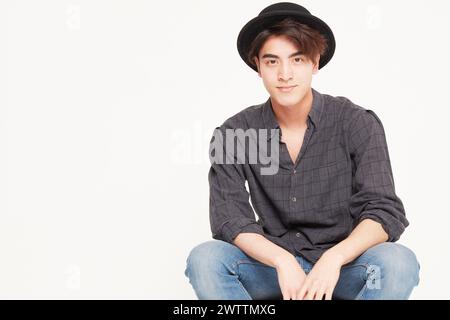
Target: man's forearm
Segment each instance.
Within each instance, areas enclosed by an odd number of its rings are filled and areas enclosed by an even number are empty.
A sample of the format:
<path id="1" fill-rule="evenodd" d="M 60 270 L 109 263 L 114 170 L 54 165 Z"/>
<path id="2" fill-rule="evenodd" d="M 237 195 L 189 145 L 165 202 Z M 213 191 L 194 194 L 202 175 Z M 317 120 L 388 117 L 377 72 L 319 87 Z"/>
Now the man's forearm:
<path id="1" fill-rule="evenodd" d="M 341 264 L 344 265 L 354 260 L 368 249 L 373 246 L 388 240 L 388 235 L 384 230 L 380 223 L 370 219 L 363 219 L 356 227 L 348 237 L 325 252 L 324 254 L 333 255 L 340 260 Z"/>
<path id="2" fill-rule="evenodd" d="M 290 252 L 272 242 L 263 236 L 259 234 L 255 233 L 241 233 L 234 239 L 233 243 L 248 255 L 258 261 L 267 265 L 277 268 L 281 262 L 287 258 L 295 258 Z"/>

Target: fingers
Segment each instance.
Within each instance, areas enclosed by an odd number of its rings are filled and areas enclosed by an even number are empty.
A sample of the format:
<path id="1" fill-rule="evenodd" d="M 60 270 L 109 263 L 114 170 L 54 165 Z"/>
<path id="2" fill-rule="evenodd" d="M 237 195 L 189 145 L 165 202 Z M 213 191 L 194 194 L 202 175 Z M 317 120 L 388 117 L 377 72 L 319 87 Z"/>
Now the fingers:
<path id="1" fill-rule="evenodd" d="M 306 282 L 302 287 L 297 294 L 295 298 L 297 300 L 323 300 L 325 295 L 325 300 L 331 300 L 332 293 L 332 289 L 327 288 L 326 284 L 322 284 L 318 282 L 315 282 L 311 284 L 310 282 Z"/>
<path id="2" fill-rule="evenodd" d="M 301 290 L 300 290 L 298 291 L 297 292 L 297 293 L 295 297 L 295 300 L 303 300 L 304 296 L 304 292 L 303 294 Z"/>
<path id="3" fill-rule="evenodd" d="M 295 292 L 287 291 L 286 291 L 282 293 L 283 295 L 283 300 L 295 300 Z"/>
<path id="4" fill-rule="evenodd" d="M 305 281 L 301 288 L 296 292 L 287 292 L 283 293 L 283 299 L 286 300 L 332 300 L 333 288 L 327 287 L 326 283 L 322 283 L 318 281 L 310 282 L 312 281 Z"/>
<path id="5" fill-rule="evenodd" d="M 300 291 L 300 296 L 302 296 L 302 299 L 305 300 L 313 300 L 314 298 L 314 296 L 317 291 L 319 287 L 319 282 L 318 282 L 314 280 L 307 279 L 304 284 L 301 290 Z"/>
<path id="6" fill-rule="evenodd" d="M 320 287 L 320 288 L 315 295 L 314 299 L 317 300 L 323 300 L 326 290 L 327 289 L 326 286 L 324 286 Z"/>
<path id="7" fill-rule="evenodd" d="M 328 289 L 326 292 L 325 300 L 332 300 L 333 289 L 332 291 L 332 289 Z"/>
<path id="8" fill-rule="evenodd" d="M 315 295 L 318 289 L 318 287 L 316 283 L 314 284 L 313 284 L 312 288 L 309 290 L 308 291 L 304 299 L 305 300 L 314 300 Z"/>
<path id="9" fill-rule="evenodd" d="M 305 282 L 301 288 L 298 292 L 296 296 L 296 299 L 299 300 L 303 300 L 308 290 L 308 283 L 306 283 L 306 280 Z"/>

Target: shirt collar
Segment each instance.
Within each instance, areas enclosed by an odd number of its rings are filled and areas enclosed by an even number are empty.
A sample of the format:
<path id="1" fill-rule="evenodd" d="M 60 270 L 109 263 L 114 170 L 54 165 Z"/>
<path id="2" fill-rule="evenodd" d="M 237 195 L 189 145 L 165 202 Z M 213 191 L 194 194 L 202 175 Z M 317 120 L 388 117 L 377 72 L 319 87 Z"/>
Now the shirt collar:
<path id="1" fill-rule="evenodd" d="M 312 88 L 311 88 L 313 96 L 312 106 L 310 111 L 307 117 L 311 120 L 316 130 L 319 126 L 321 117 L 323 110 L 324 99 L 321 93 Z M 264 128 L 269 130 L 274 129 L 280 129 L 279 124 L 275 116 L 272 106 L 271 100 L 270 98 L 264 103 L 263 108 L 263 114 Z M 276 132 L 277 131 L 268 131 L 272 133 L 268 135 L 269 141 Z"/>

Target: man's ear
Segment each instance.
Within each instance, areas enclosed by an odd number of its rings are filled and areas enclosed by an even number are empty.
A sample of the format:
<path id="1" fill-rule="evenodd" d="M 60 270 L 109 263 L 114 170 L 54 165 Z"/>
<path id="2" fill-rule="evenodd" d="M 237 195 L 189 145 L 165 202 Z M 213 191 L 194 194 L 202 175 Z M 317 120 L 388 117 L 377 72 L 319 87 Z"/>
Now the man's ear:
<path id="1" fill-rule="evenodd" d="M 316 56 L 314 65 L 313 66 L 313 74 L 317 74 L 319 70 L 320 54 Z"/>

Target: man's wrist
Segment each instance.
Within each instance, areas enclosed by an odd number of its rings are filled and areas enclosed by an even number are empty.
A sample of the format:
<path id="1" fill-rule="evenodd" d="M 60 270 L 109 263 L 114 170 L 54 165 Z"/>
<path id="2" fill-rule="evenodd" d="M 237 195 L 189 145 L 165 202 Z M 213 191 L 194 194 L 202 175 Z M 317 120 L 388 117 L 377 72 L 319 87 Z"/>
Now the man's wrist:
<path id="1" fill-rule="evenodd" d="M 276 256 L 275 257 L 273 260 L 273 266 L 277 269 L 281 267 L 291 260 L 296 258 L 291 254 L 288 252 L 285 253 L 282 253 Z"/>
<path id="2" fill-rule="evenodd" d="M 346 258 L 344 254 L 338 250 L 334 248 L 331 248 L 324 252 L 323 256 L 330 260 L 335 262 L 337 265 L 342 266 L 346 263 Z"/>

